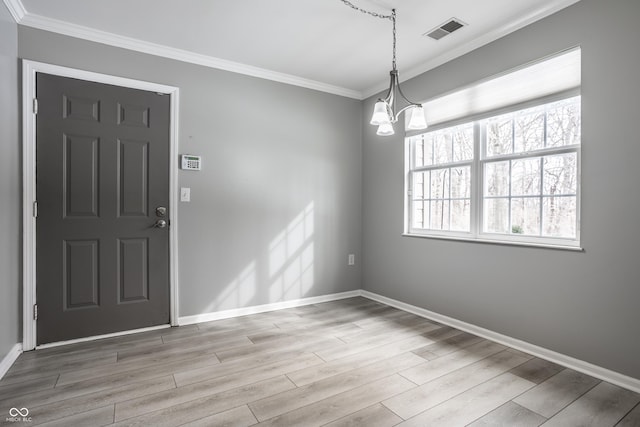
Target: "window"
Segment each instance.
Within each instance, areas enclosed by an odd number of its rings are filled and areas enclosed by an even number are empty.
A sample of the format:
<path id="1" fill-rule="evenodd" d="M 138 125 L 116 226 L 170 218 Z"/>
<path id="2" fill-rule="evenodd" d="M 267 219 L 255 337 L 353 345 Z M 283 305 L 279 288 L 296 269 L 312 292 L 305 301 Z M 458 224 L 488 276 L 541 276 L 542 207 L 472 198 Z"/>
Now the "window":
<path id="1" fill-rule="evenodd" d="M 532 244 L 571 246 L 579 246 L 580 97 L 577 96 L 429 132 L 407 138 L 407 166 L 408 230 L 410 234 Z"/>

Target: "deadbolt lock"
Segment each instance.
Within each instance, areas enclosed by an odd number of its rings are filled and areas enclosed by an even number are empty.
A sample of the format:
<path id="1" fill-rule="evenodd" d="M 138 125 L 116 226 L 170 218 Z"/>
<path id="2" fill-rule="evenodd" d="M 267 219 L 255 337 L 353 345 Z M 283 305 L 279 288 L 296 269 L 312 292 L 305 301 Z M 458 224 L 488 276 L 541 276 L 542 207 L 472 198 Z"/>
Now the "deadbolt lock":
<path id="1" fill-rule="evenodd" d="M 166 216 L 167 211 L 166 207 L 165 207 L 159 206 L 161 207 L 157 207 L 155 211 L 157 217 L 161 217 L 161 218 Z"/>

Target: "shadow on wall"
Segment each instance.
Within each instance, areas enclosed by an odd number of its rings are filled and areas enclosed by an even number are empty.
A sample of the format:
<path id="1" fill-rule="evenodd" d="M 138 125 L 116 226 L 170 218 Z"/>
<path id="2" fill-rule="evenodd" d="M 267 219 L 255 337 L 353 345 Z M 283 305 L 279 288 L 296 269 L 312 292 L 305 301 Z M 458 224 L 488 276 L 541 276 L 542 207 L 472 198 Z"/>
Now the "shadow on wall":
<path id="1" fill-rule="evenodd" d="M 314 287 L 314 205 L 313 200 L 281 231 L 272 239 L 269 245 L 268 260 L 269 284 L 269 302 L 274 302 L 302 298 Z M 252 260 L 229 282 L 215 299 L 201 313 L 209 313 L 232 307 L 247 307 L 254 300 L 258 292 L 258 273 L 259 267 L 256 260 Z"/>

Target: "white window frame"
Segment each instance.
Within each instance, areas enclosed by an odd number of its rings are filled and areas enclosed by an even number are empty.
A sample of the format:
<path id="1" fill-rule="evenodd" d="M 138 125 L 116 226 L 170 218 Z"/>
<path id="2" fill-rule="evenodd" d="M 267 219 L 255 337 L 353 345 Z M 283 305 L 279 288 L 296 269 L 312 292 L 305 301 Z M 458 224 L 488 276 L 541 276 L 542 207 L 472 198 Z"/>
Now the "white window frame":
<path id="1" fill-rule="evenodd" d="M 515 245 L 545 247 L 559 249 L 580 250 L 581 186 L 581 163 L 582 141 L 576 145 L 548 148 L 522 153 L 486 157 L 486 143 L 485 130 L 481 124 L 482 120 L 526 109 L 580 96 L 580 90 L 576 89 L 532 100 L 470 117 L 466 117 L 432 127 L 428 131 L 407 133 L 405 140 L 405 197 L 404 236 L 432 238 Z M 570 238 L 492 233 L 483 231 L 484 199 L 483 189 L 484 181 L 484 164 L 507 160 L 541 157 L 568 153 L 577 153 L 576 210 L 576 238 Z M 414 156 L 411 139 L 416 136 L 473 122 L 474 132 L 474 158 L 470 161 L 471 167 L 470 232 L 433 230 L 413 227 L 412 214 L 412 191 L 413 187 L 412 176 L 414 172 L 466 165 L 470 162 L 460 162 L 427 166 L 415 168 L 413 164 Z M 542 193 L 534 197 L 543 197 Z"/>

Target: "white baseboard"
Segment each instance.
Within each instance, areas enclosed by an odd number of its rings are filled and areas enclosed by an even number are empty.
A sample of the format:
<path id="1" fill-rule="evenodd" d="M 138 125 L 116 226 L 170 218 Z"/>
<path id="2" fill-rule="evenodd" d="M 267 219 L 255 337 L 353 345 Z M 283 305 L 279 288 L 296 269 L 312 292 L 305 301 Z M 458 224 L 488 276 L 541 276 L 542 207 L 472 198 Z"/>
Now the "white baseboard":
<path id="1" fill-rule="evenodd" d="M 11 349 L 8 353 L 0 362 L 0 378 L 1 380 L 22 352 L 22 346 L 20 343 L 16 343 Z"/>
<path id="2" fill-rule="evenodd" d="M 201 314 L 181 317 L 179 317 L 179 325 L 181 326 L 212 321 L 241 316 L 295 307 L 326 302 L 355 297 L 360 296 L 362 292 L 359 290 L 345 292 L 305 298 L 267 304 L 248 307 Z"/>
<path id="3" fill-rule="evenodd" d="M 362 289 L 361 296 L 420 316 L 479 336 L 555 363 L 560 365 L 611 383 L 640 394 L 640 380 L 557 352 L 523 341 L 465 322 L 409 304 L 373 293 Z"/>

